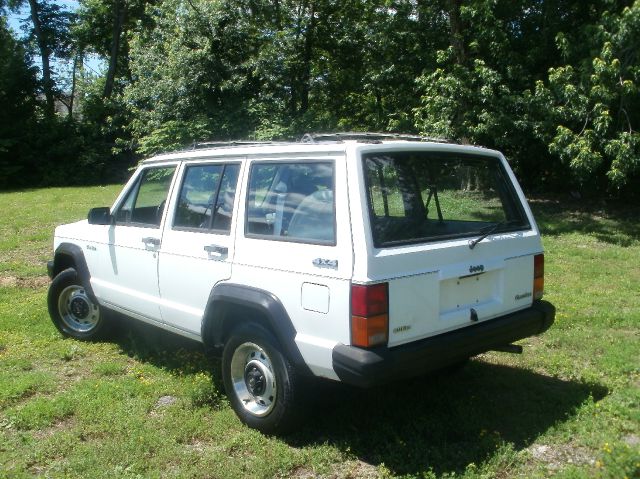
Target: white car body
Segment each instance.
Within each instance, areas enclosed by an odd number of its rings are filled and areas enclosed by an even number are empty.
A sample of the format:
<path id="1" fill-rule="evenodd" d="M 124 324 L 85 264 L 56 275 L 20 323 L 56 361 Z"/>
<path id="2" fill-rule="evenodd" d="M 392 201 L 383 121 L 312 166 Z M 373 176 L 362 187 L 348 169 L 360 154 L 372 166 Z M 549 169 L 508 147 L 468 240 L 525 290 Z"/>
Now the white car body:
<path id="1" fill-rule="evenodd" d="M 530 309 L 541 294 L 534 291 L 534 258 L 542 253 L 540 234 L 530 209 L 512 171 L 502 153 L 480 148 L 434 142 L 394 141 L 373 142 L 337 141 L 338 142 L 225 146 L 162 155 L 143 161 L 109 210 L 115 216 L 146 170 L 164 167 L 174 167 L 160 221 L 155 227 L 119 223 L 91 224 L 86 220 L 56 227 L 54 250 L 70 244 L 82 250 L 92 291 L 100 306 L 205 343 L 203 324 L 215 290 L 221 285 L 238 286 L 261 292 L 281 305 L 293 326 L 293 348 L 313 375 L 365 385 L 379 382 L 353 379 L 348 365 L 342 375 L 336 366 L 340 348 L 368 366 L 384 362 L 387 354 L 405 349 L 500 318 Z M 526 227 L 489 234 L 471 247 L 470 243 L 478 235 L 378 246 L 372 232 L 373 202 L 367 196 L 384 188 L 367 189 L 364 156 L 408 153 L 414 154 L 471 155 L 498 160 Z M 333 171 L 334 224 L 335 241 L 311 242 L 249 234 L 249 205 L 258 204 L 256 191 L 249 192 L 251 166 L 295 163 L 329 165 Z M 191 165 L 232 165 L 239 174 L 233 204 L 227 205 L 230 222 L 227 232 L 205 231 L 173 227 L 184 190 L 185 173 Z M 353 347 L 352 298 L 353 285 L 388 284 L 388 333 L 382 346 L 384 354 Z M 271 195 L 275 213 L 266 213 L 265 227 L 280 230 L 278 210 L 286 195 L 272 184 L 262 200 Z M 487 339 L 477 348 L 467 345 L 460 355 L 467 357 L 497 345 Z M 530 330 L 524 334 L 501 336 L 506 342 L 539 332 Z M 553 322 L 553 313 L 547 311 L 540 333 Z M 387 200 L 384 196 L 384 206 L 389 217 Z"/>

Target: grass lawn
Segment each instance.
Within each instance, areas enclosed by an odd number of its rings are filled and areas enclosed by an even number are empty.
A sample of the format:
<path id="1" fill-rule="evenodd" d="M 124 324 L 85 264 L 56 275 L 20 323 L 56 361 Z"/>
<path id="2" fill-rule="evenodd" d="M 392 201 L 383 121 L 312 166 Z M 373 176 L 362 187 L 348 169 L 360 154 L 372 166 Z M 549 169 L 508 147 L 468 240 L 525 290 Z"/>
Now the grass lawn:
<path id="1" fill-rule="evenodd" d="M 62 339 L 50 322 L 46 308 L 45 261 L 50 258 L 53 226 L 85 217 L 89 207 L 111 204 L 121 186 L 98 188 L 57 188 L 0 194 L 0 477 L 298 477 L 464 477 L 468 478 L 557 477 L 639 478 L 640 466 L 640 207 L 604 207 L 540 199 L 531 203 L 543 230 L 546 253 L 546 298 L 558 306 L 557 322 L 545 335 L 523 341 L 524 355 L 482 354 L 454 376 L 421 378 L 374 390 L 355 390 L 330 384 L 317 385 L 315 409 L 298 433 L 282 438 L 266 437 L 241 425 L 230 408 L 219 381 L 218 364 L 205 358 L 197 344 L 139 324 L 133 324 L 114 342 L 88 343 Z"/>

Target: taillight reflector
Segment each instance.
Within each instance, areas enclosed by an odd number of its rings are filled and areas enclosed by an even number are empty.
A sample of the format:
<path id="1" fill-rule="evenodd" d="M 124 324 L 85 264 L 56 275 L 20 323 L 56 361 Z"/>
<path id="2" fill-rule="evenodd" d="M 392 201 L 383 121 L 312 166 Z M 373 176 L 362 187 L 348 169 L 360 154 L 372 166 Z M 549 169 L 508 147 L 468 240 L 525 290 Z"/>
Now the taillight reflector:
<path id="1" fill-rule="evenodd" d="M 352 285 L 351 292 L 351 311 L 353 315 L 364 317 L 369 317 L 388 312 L 388 283 L 380 283 L 372 285 Z"/>
<path id="2" fill-rule="evenodd" d="M 533 299 L 535 300 L 543 298 L 544 288 L 544 254 L 539 254 L 534 256 L 534 268 L 533 291 Z"/>
<path id="3" fill-rule="evenodd" d="M 381 283 L 372 285 L 352 285 L 351 294 L 351 339 L 352 345 L 363 347 L 370 347 L 378 345 L 386 344 L 388 340 L 388 283 Z"/>

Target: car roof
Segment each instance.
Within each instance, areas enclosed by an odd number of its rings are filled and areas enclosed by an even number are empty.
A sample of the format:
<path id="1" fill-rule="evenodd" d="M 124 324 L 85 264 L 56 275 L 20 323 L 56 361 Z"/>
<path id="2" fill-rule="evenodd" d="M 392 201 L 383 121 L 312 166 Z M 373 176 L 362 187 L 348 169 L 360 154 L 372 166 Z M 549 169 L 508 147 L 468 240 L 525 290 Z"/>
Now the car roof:
<path id="1" fill-rule="evenodd" d="M 232 158 L 239 159 L 259 156 L 261 158 L 289 160 L 293 154 L 299 159 L 329 156 L 344 155 L 348 148 L 352 148 L 363 151 L 379 151 L 392 149 L 397 151 L 420 150 L 438 150 L 488 154 L 495 155 L 497 151 L 475 146 L 454 144 L 443 141 L 420 141 L 400 139 L 365 141 L 358 139 L 334 140 L 330 139 L 321 141 L 307 142 L 251 142 L 201 143 L 188 150 L 160 154 L 142 161 L 144 165 L 166 162 L 185 161 L 199 161 L 218 158 Z"/>

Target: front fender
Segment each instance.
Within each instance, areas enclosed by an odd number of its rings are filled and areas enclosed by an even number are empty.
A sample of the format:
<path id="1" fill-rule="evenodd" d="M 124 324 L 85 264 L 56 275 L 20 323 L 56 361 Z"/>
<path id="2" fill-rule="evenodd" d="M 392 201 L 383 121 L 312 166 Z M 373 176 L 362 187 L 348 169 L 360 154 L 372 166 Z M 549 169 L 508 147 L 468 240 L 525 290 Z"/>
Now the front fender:
<path id="1" fill-rule="evenodd" d="M 82 250 L 77 244 L 63 242 L 55 249 L 53 264 L 47 266 L 50 277 L 53 278 L 62 271 L 70 267 L 75 269 L 80 280 L 91 300 L 97 303 L 98 302 L 92 289 L 90 279 L 90 273 Z"/>

